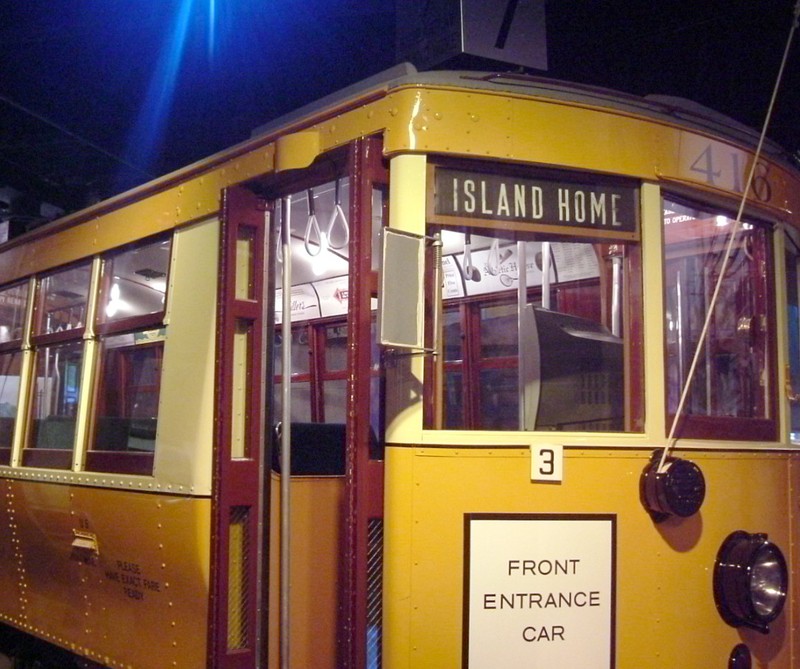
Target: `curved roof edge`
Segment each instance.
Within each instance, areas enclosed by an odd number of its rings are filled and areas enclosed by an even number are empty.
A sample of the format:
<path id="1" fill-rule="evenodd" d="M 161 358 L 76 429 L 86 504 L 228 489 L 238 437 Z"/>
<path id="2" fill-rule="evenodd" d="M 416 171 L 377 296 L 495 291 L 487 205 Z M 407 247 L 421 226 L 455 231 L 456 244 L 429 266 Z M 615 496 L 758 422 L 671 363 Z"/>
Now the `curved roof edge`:
<path id="1" fill-rule="evenodd" d="M 455 87 L 541 98 L 608 109 L 637 115 L 707 133 L 753 148 L 758 144 L 759 132 L 726 115 L 688 99 L 666 95 L 648 95 L 643 97 L 601 87 L 518 73 L 454 71 L 432 71 L 418 72 L 411 63 L 402 63 L 306 105 L 253 130 L 250 139 L 273 133 L 296 122 L 359 96 L 409 86 Z M 771 158 L 798 167 L 791 162 L 789 150 L 768 139 L 761 150 Z"/>

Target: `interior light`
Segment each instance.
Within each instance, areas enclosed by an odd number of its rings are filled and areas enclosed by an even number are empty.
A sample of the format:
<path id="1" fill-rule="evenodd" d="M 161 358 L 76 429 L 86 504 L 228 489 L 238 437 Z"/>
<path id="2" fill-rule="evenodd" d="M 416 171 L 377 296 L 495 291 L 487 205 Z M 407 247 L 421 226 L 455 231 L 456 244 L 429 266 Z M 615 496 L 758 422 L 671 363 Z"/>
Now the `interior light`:
<path id="1" fill-rule="evenodd" d="M 690 461 L 669 456 L 659 471 L 662 450 L 653 451 L 650 461 L 643 471 L 640 478 L 640 496 L 642 504 L 657 524 L 672 516 L 689 517 L 698 512 L 704 500 L 706 487 L 704 477 L 698 465 Z"/>
<path id="2" fill-rule="evenodd" d="M 723 215 L 717 215 L 715 218 L 715 225 L 718 227 L 723 227 L 727 226 L 729 222 L 727 217 Z"/>
<path id="3" fill-rule="evenodd" d="M 784 606 L 788 589 L 788 571 L 786 561 L 780 549 L 768 540 L 766 534 L 752 534 L 742 531 L 735 531 L 727 537 L 720 548 L 715 562 L 713 583 L 715 603 L 721 616 L 726 623 L 734 627 L 747 627 L 763 633 L 769 633 L 769 624 L 779 616 Z"/>
<path id="4" fill-rule="evenodd" d="M 106 316 L 110 318 L 114 317 L 119 310 L 121 305 L 119 284 L 113 283 L 110 290 L 109 296 L 110 298 L 105 309 Z"/>

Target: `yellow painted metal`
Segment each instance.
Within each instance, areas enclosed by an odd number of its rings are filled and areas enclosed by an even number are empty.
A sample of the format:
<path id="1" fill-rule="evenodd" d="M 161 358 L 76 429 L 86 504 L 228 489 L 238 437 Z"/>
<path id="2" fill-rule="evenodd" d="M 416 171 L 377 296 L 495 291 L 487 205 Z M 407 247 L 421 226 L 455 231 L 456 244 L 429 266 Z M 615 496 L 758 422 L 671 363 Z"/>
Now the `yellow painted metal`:
<path id="1" fill-rule="evenodd" d="M 388 669 L 461 667 L 464 563 L 464 513 L 611 513 L 617 515 L 617 595 L 616 628 L 617 669 L 700 669 L 727 665 L 728 654 L 735 644 L 745 641 L 754 653 L 755 666 L 771 669 L 792 669 L 800 638 L 796 624 L 798 587 L 793 584 L 792 601 L 768 635 L 731 628 L 718 615 L 711 592 L 714 558 L 723 540 L 731 531 L 766 532 L 788 557 L 796 555 L 798 455 L 726 453 L 698 453 L 690 455 L 705 475 L 709 493 L 699 515 L 655 525 L 639 503 L 639 475 L 649 459 L 649 451 L 566 450 L 563 484 L 533 484 L 530 480 L 530 456 L 528 450 L 471 448 L 391 448 L 387 453 L 384 607 L 384 666 Z"/>
<path id="2" fill-rule="evenodd" d="M 791 357 L 789 335 L 789 310 L 778 308 L 775 314 L 775 333 L 777 344 L 777 358 L 775 366 L 778 372 L 773 381 L 777 391 L 778 405 L 775 412 L 779 421 L 778 435 L 789 435 L 791 429 L 791 404 L 788 397 L 791 387 L 790 363 Z M 773 236 L 773 258 L 776 279 L 775 284 L 775 300 L 778 305 L 788 304 L 787 287 L 788 279 L 781 280 L 776 277 L 787 277 L 786 238 L 783 228 L 778 226 Z"/>
<path id="3" fill-rule="evenodd" d="M 303 118 L 268 136 L 254 139 L 61 221 L 58 245 L 45 240 L 7 245 L 0 258 L 0 284 L 213 215 L 219 211 L 221 190 L 226 186 L 270 175 L 278 169 L 305 167 L 321 154 L 361 137 L 382 132 L 387 156 L 413 152 L 468 156 L 622 175 L 672 185 L 678 190 L 690 187 L 730 198 L 739 195 L 752 154 L 731 142 L 724 142 L 703 133 L 623 111 L 513 93 L 438 86 L 409 84 L 340 105 L 336 114 L 329 110 Z M 766 158 L 756 174 L 760 184 L 769 179 L 770 199 L 764 205 L 775 213 L 800 211 L 800 193 L 796 176 Z"/>
<path id="4" fill-rule="evenodd" d="M 173 240 L 173 263 L 170 269 L 167 337 L 165 345 L 159 406 L 157 444 L 155 458 L 155 477 L 162 489 L 203 495 L 211 493 L 211 472 L 215 390 L 216 319 L 219 222 L 214 219 L 177 231 Z M 186 379 L 194 380 L 188 385 Z"/>
<path id="5" fill-rule="evenodd" d="M 337 639 L 342 622 L 340 618 L 344 563 L 340 557 L 344 533 L 345 503 L 345 483 L 343 477 L 295 476 L 291 484 L 291 549 L 290 644 L 291 667 L 298 669 L 335 669 L 342 666 Z M 273 473 L 270 485 L 270 548 L 269 667 L 276 669 L 280 666 L 279 648 L 280 510 L 280 477 Z"/>
<path id="6" fill-rule="evenodd" d="M 58 243 L 53 243 L 53 237 L 36 237 L 28 243 L 11 243 L 0 253 L 0 283 L 93 255 L 162 232 L 215 215 L 219 212 L 221 191 L 227 186 L 270 173 L 273 168 L 274 146 L 254 143 L 246 152 L 236 146 L 222 156 L 214 157 L 68 217 L 58 223 Z"/>
<path id="7" fill-rule="evenodd" d="M 208 586 L 209 582 L 210 500 L 8 480 L 3 480 L 0 485 L 4 499 L 0 511 L 0 521 L 6 529 L 0 540 L 0 585 L 6 594 L 0 601 L 0 620 L 114 669 L 161 669 L 168 667 L 199 669 L 206 667 Z M 92 544 L 97 551 L 86 550 Z"/>
<path id="8" fill-rule="evenodd" d="M 302 131 L 279 136 L 276 141 L 275 171 L 277 172 L 308 167 L 317 157 L 320 153 L 320 137 L 318 131 Z"/>
<path id="9" fill-rule="evenodd" d="M 649 390 L 644 393 L 645 411 L 645 436 L 654 440 L 662 440 L 666 434 L 664 394 L 662 389 L 666 388 L 666 380 L 664 372 L 664 359 L 660 343 L 665 341 L 664 326 L 664 299 L 662 266 L 663 262 L 663 208 L 660 189 L 656 185 L 644 183 L 641 188 L 641 239 L 643 294 L 643 325 L 645 386 Z"/>
<path id="10" fill-rule="evenodd" d="M 423 369 L 423 360 L 418 356 L 397 356 L 393 364 L 387 367 L 387 425 L 391 426 L 386 438 L 401 439 L 418 440 L 421 434 L 422 414 L 419 391 Z M 424 155 L 405 154 L 394 157 L 391 162 L 389 200 L 389 220 L 393 228 L 419 235 L 425 235 L 426 170 L 427 162 Z"/>

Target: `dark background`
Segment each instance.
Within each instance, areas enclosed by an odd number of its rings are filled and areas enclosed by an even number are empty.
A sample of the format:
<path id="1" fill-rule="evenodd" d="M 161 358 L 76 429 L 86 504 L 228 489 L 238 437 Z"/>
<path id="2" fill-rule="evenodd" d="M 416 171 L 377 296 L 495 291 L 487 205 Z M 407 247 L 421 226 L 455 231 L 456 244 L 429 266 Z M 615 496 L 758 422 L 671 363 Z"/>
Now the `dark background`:
<path id="1" fill-rule="evenodd" d="M 0 0 L 0 196 L 13 187 L 15 211 L 37 218 L 42 200 L 69 212 L 200 159 L 247 138 L 253 129 L 298 107 L 395 64 L 395 8 L 389 0 Z M 549 70 L 534 74 L 612 88 L 637 95 L 662 94 L 685 97 L 761 129 L 793 19 L 793 0 L 733 0 L 649 1 L 549 0 L 546 5 Z M 800 37 L 795 37 L 768 135 L 786 149 L 787 159 L 800 157 Z"/>

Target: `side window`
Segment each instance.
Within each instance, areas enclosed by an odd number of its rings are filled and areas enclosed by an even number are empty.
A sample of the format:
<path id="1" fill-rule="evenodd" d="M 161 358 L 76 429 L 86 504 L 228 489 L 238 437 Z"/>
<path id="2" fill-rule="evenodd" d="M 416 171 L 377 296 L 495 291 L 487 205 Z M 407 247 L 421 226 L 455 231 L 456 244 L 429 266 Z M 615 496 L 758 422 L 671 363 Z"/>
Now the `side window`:
<path id="1" fill-rule="evenodd" d="M 42 276 L 38 280 L 34 308 L 34 319 L 31 340 L 33 355 L 33 378 L 30 385 L 28 426 L 23 457 L 23 465 L 66 469 L 71 467 L 75 440 L 82 368 L 85 348 L 83 338 L 85 329 L 91 273 L 91 263 L 83 264 Z"/>
<path id="2" fill-rule="evenodd" d="M 28 303 L 29 283 L 23 283 L 0 289 L 0 465 L 10 465 L 10 456 L 16 423 L 22 368 L 22 355 L 23 333 Z"/>
<path id="3" fill-rule="evenodd" d="M 788 335 L 788 365 L 786 383 L 788 387 L 786 389 L 790 404 L 789 435 L 791 442 L 795 445 L 800 444 L 800 350 L 800 239 L 794 230 L 786 230 L 785 242 L 786 254 L 785 258 L 786 266 L 787 321 Z"/>
<path id="4" fill-rule="evenodd" d="M 768 371 L 774 356 L 770 334 L 772 293 L 768 278 L 771 263 L 768 228 L 753 222 L 742 222 L 722 276 L 724 258 L 734 221 L 726 213 L 668 200 L 664 200 L 665 286 L 668 419 L 673 422 L 696 353 L 699 349 L 694 375 L 688 389 L 676 435 L 700 438 L 771 440 L 776 438 L 774 391 Z M 717 283 L 722 278 L 716 303 L 711 312 L 706 338 L 701 343 L 701 335 Z"/>
<path id="5" fill-rule="evenodd" d="M 96 328 L 99 347 L 93 421 L 89 448 L 86 459 L 86 470 L 141 474 L 152 474 L 157 424 L 162 362 L 166 331 L 164 319 L 171 246 L 171 239 L 162 239 L 120 251 L 103 258 Z"/>

